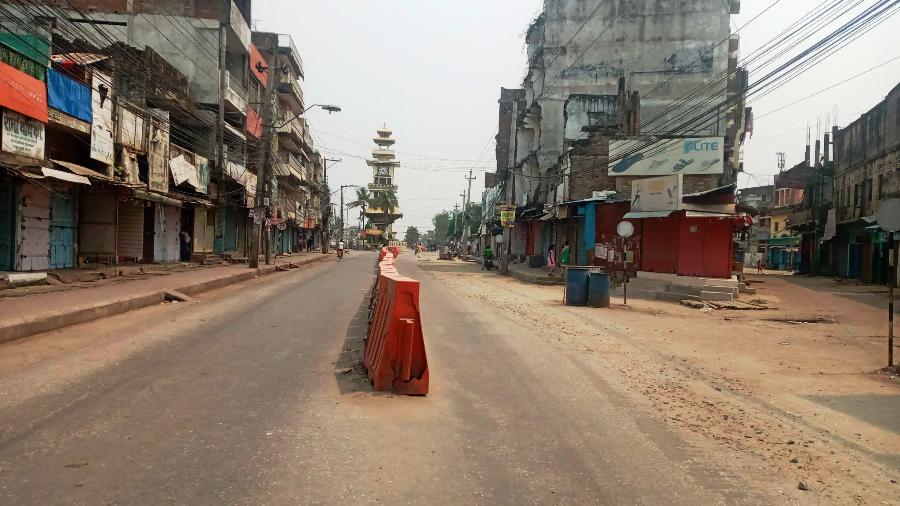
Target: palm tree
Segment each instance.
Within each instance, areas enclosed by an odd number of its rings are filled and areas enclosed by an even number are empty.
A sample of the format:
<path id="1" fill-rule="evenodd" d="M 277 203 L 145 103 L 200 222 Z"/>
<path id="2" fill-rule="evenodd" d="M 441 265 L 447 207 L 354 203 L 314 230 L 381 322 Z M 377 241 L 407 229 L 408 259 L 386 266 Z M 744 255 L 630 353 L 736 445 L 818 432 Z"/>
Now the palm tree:
<path id="1" fill-rule="evenodd" d="M 348 208 L 353 208 L 360 207 L 360 213 L 359 220 L 361 229 L 365 231 L 364 224 L 365 212 L 372 200 L 372 196 L 366 187 L 358 187 L 356 190 L 356 199 L 348 204 Z"/>
<path id="2" fill-rule="evenodd" d="M 391 215 L 395 213 L 399 205 L 396 195 L 393 191 L 382 191 L 377 192 L 372 203 L 372 207 L 380 210 L 384 217 L 384 222 L 386 226 L 392 223 Z M 386 241 L 392 239 L 389 237 L 385 237 Z"/>
<path id="3" fill-rule="evenodd" d="M 391 223 L 391 216 L 399 206 L 399 203 L 396 194 L 392 191 L 384 191 L 382 192 L 378 192 L 373 201 L 373 207 L 381 210 L 385 219 L 385 223 Z"/>

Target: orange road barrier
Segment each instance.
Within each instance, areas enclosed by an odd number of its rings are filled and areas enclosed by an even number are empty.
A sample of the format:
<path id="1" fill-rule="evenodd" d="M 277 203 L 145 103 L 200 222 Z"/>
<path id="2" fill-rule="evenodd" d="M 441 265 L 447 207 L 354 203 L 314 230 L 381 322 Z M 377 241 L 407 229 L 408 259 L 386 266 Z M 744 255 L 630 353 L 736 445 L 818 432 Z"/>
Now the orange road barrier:
<path id="1" fill-rule="evenodd" d="M 399 257 L 401 252 L 401 248 L 397 246 L 389 246 L 387 249 L 392 253 L 394 258 L 398 258 Z"/>
<path id="2" fill-rule="evenodd" d="M 424 395 L 428 393 L 429 375 L 419 309 L 419 281 L 399 274 L 394 263 L 395 255 L 383 248 L 378 266 L 379 272 L 374 289 L 364 356 L 364 362 L 374 389 L 378 391 L 392 390 L 397 393 L 408 395 Z"/>

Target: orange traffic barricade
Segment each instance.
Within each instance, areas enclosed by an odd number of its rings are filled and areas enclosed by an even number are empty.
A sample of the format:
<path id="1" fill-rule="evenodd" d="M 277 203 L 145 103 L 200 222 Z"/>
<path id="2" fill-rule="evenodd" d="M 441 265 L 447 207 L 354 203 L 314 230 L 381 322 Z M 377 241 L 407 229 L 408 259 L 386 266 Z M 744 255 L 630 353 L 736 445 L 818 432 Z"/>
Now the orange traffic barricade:
<path id="1" fill-rule="evenodd" d="M 393 252 L 383 250 L 378 265 L 378 274 L 370 307 L 370 318 L 364 354 L 364 362 L 374 389 L 380 391 L 390 390 L 405 395 L 424 395 L 428 393 L 429 374 L 423 336 L 419 305 L 419 284 L 417 280 L 400 275 L 395 266 Z"/>

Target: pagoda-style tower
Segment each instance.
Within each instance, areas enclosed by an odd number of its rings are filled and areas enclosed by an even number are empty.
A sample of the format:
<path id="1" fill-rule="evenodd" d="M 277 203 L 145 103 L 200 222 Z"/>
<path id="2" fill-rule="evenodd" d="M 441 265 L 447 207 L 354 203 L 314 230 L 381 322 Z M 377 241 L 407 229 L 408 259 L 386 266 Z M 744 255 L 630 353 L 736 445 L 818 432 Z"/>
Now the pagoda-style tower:
<path id="1" fill-rule="evenodd" d="M 377 130 L 378 136 L 373 140 L 376 145 L 372 152 L 373 159 L 366 161 L 373 170 L 373 181 L 368 187 L 372 195 L 372 201 L 365 213 L 370 222 L 370 235 L 380 235 L 386 240 L 394 239 L 392 223 L 403 217 L 398 205 L 387 214 L 379 206 L 379 199 L 384 193 L 391 192 L 396 196 L 397 186 L 394 182 L 395 170 L 401 165 L 396 159 L 396 154 L 392 147 L 395 143 L 390 129 L 386 125 L 381 129 Z M 380 231 L 380 233 L 371 233 L 373 229 Z"/>

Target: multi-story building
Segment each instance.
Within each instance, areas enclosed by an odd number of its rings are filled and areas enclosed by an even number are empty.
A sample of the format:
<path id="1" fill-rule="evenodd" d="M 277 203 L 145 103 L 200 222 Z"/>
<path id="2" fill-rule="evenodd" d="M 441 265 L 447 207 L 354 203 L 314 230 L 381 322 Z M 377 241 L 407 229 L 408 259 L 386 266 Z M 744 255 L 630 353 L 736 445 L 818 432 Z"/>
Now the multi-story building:
<path id="1" fill-rule="evenodd" d="M 6 6 L 0 28 L 0 101 L 7 130 L 0 155 L 0 270 L 43 270 L 99 263 L 160 262 L 190 259 L 203 260 L 213 254 L 246 257 L 254 224 L 250 210 L 256 205 L 257 179 L 263 160 L 262 92 L 271 84 L 281 108 L 275 108 L 275 116 L 290 109 L 303 134 L 293 136 L 295 161 L 284 156 L 292 151 L 283 132 L 273 139 L 269 186 L 273 245 L 276 253 L 297 249 L 301 228 L 316 229 L 320 215 L 322 167 L 303 119 L 302 60 L 289 37 L 270 34 L 277 64 L 268 69 L 259 50 L 252 45 L 249 28 L 250 1 L 218 2 L 186 1 L 154 4 L 112 1 L 77 1 L 60 3 L 61 7 Z M 13 100 L 26 89 L 33 100 Z"/>
<path id="2" fill-rule="evenodd" d="M 518 207 L 516 226 L 507 241 L 513 255 L 542 256 L 550 246 L 569 241 L 579 262 L 590 262 L 595 250 L 593 224 L 594 204 L 581 202 L 602 194 L 602 201 L 629 200 L 634 180 L 667 174 L 684 175 L 683 194 L 705 194 L 720 204 L 722 188 L 734 188 L 747 116 L 743 98 L 748 74 L 737 66 L 738 39 L 730 31 L 730 15 L 739 9 L 738 1 L 694 0 L 678 4 L 651 2 L 601 4 L 586 0 L 544 0 L 544 12 L 531 24 L 526 35 L 528 72 L 520 90 L 501 90 L 498 142 L 498 184 L 504 186 L 505 201 Z M 569 202 L 577 202 L 574 212 L 569 213 Z"/>
<path id="3" fill-rule="evenodd" d="M 868 283 L 888 283 L 890 269 L 888 257 L 890 237 L 875 226 L 875 215 L 881 202 L 887 198 L 900 197 L 900 85 L 896 85 L 888 94 L 886 98 L 851 124 L 837 131 L 834 141 L 835 155 L 834 182 L 834 207 L 835 235 L 830 237 L 833 272 L 842 277 L 856 278 Z"/>
<path id="4" fill-rule="evenodd" d="M 769 210 L 772 206 L 774 201 L 774 185 L 764 185 L 760 186 L 740 189 L 735 193 L 738 203 L 748 208 L 753 220 L 752 226 L 741 233 L 740 238 L 741 248 L 744 254 L 743 261 L 745 266 L 756 266 L 759 260 L 765 262 L 768 257 L 768 242 L 771 236 L 771 219 L 769 215 Z"/>

